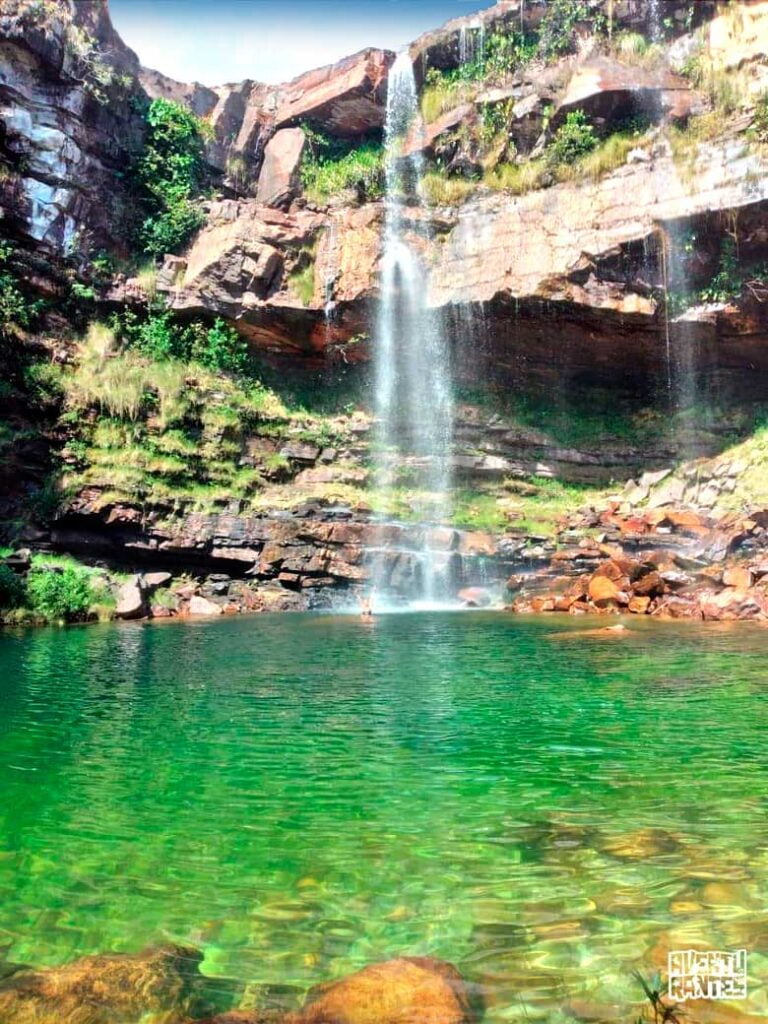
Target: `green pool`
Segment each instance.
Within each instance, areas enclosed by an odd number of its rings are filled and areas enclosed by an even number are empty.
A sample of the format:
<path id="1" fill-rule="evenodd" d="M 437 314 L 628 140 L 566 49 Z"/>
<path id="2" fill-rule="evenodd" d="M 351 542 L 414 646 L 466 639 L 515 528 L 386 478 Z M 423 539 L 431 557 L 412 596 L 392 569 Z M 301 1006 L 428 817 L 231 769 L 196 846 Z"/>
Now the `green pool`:
<path id="1" fill-rule="evenodd" d="M 214 622 L 104 626 L 0 634 L 0 958 L 49 965 L 97 950 L 132 950 L 166 938 L 197 944 L 205 951 L 204 972 L 247 984 L 247 999 L 298 1002 L 307 986 L 396 953 L 433 954 L 453 961 L 488 992 L 488 1021 L 565 1020 L 566 1004 L 628 1007 L 639 996 L 632 969 L 651 975 L 671 949 L 695 943 L 750 951 L 751 1013 L 768 1014 L 768 632 L 756 626 L 636 625 L 624 636 L 584 635 L 596 623 L 484 613 L 382 616 L 371 628 L 352 617 L 265 616 Z"/>

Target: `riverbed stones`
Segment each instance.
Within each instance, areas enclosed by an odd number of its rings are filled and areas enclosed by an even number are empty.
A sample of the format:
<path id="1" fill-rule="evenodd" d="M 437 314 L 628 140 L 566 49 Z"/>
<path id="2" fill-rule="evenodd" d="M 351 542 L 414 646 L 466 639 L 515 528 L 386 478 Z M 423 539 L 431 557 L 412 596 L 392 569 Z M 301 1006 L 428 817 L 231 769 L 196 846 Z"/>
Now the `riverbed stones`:
<path id="1" fill-rule="evenodd" d="M 599 847 L 600 851 L 620 860 L 643 860 L 665 855 L 676 852 L 679 848 L 679 841 L 664 829 L 647 827 L 635 830 L 631 832 L 611 837 L 602 842 Z"/>
<path id="2" fill-rule="evenodd" d="M 198 1011 L 199 987 L 202 980 L 198 970 L 203 955 L 196 949 L 173 945 L 147 949 L 141 953 L 87 956 L 60 967 L 19 971 L 0 983 L 0 1021 L 5 1024 L 141 1024 L 151 1015 L 156 1019 L 171 1019 L 171 1014 L 186 1015 L 191 1011 Z"/>
<path id="3" fill-rule="evenodd" d="M 470 1024 L 475 1018 L 471 1010 L 468 989 L 458 971 L 448 963 L 428 957 L 402 957 L 369 966 L 339 981 L 322 986 L 310 992 L 305 1007 L 290 1024 L 301 1024 Z"/>

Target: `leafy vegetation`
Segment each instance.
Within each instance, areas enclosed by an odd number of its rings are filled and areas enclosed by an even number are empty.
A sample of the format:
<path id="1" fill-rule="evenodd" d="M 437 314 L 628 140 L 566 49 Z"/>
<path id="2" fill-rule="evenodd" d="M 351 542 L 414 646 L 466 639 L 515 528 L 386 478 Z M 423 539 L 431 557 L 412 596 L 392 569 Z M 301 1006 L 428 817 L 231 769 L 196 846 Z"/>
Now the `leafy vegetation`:
<path id="1" fill-rule="evenodd" d="M 753 141 L 760 143 L 768 143 L 768 92 L 761 95 L 756 101 L 752 122 L 747 133 L 748 137 Z"/>
<path id="2" fill-rule="evenodd" d="M 446 70 L 432 68 L 427 71 L 421 102 L 422 115 L 428 123 L 437 119 L 442 113 L 474 98 L 480 87 L 500 81 L 535 60 L 548 61 L 573 50 L 576 37 L 575 27 L 581 22 L 589 23 L 595 33 L 604 33 L 608 21 L 602 12 L 593 10 L 585 0 L 549 0 L 543 19 L 536 32 L 524 32 L 513 29 L 491 33 L 472 59 L 464 62 L 454 69 Z"/>
<path id="3" fill-rule="evenodd" d="M 309 306 L 313 299 L 315 288 L 315 266 L 317 247 L 317 239 L 314 243 L 303 246 L 299 251 L 292 270 L 288 277 L 288 282 L 291 289 L 304 307 Z"/>
<path id="4" fill-rule="evenodd" d="M 0 609 L 5 610 L 18 608 L 23 604 L 25 597 L 25 587 L 22 579 L 6 564 L 0 562 Z"/>
<path id="5" fill-rule="evenodd" d="M 95 597 L 91 582 L 91 575 L 86 569 L 70 565 L 61 568 L 44 566 L 34 566 L 28 575 L 26 583 L 26 602 L 32 611 L 47 621 L 77 621 L 86 618 Z"/>
<path id="6" fill-rule="evenodd" d="M 500 80 L 531 61 L 537 55 L 537 43 L 535 37 L 512 30 L 506 33 L 494 32 L 484 42 L 482 50 L 472 59 L 451 70 L 429 69 L 426 74 L 425 85 L 421 98 L 422 116 L 427 123 L 434 121 L 444 112 L 472 99 L 482 84 Z"/>
<path id="7" fill-rule="evenodd" d="M 557 480 L 534 476 L 522 481 L 506 481 L 496 488 L 487 486 L 483 489 L 460 489 L 455 493 L 452 521 L 457 527 L 498 532 L 508 527 L 535 535 L 551 536 L 556 533 L 559 518 L 574 509 L 602 498 L 606 492 L 605 488 L 583 485 L 567 484 Z"/>
<path id="8" fill-rule="evenodd" d="M 449 176 L 439 169 L 433 169 L 423 175 L 421 182 L 421 192 L 424 198 L 429 204 L 437 206 L 443 205 L 448 206 L 457 205 L 476 190 L 477 182 L 471 179 L 460 177 Z"/>
<path id="9" fill-rule="evenodd" d="M 668 307 L 672 313 L 678 314 L 691 307 L 705 303 L 726 303 L 739 299 L 748 291 L 760 302 L 768 301 L 768 261 L 744 263 L 740 260 L 736 240 L 729 235 L 722 239 L 717 267 L 709 282 L 699 289 L 676 290 L 670 286 L 667 296 Z M 688 238 L 683 240 L 681 248 L 689 253 L 695 250 L 697 237 L 694 231 Z"/>
<path id="10" fill-rule="evenodd" d="M 576 27 L 581 22 L 589 22 L 596 33 L 603 32 L 607 26 L 607 20 L 602 12 L 591 10 L 587 0 L 548 0 L 545 16 L 542 21 L 538 38 L 538 53 L 543 59 L 548 60 L 569 52 L 573 49 L 576 36 Z"/>
<path id="11" fill-rule="evenodd" d="M 356 189 L 364 198 L 375 199 L 383 194 L 384 182 L 384 151 L 381 142 L 368 140 L 358 145 L 332 138 L 306 125 L 302 125 L 307 140 L 300 170 L 301 182 L 307 198 L 320 205 L 326 204 L 331 198 L 349 189 Z"/>
<path id="12" fill-rule="evenodd" d="M 551 142 L 547 149 L 546 160 L 549 167 L 567 166 L 572 164 L 580 158 L 594 150 L 598 144 L 598 138 L 592 125 L 583 110 L 578 109 L 568 113 L 565 122 L 557 129 Z"/>
<path id="13" fill-rule="evenodd" d="M 207 366 L 198 358 L 181 358 L 169 344 L 165 329 L 176 330 L 172 321 L 163 321 L 138 339 L 120 338 L 107 326 L 94 323 L 81 345 L 76 366 L 64 379 L 67 411 L 62 418 L 72 434 L 63 454 L 69 468 L 63 483 L 68 492 L 92 485 L 108 490 L 104 499 L 185 503 L 202 508 L 233 500 L 252 502 L 277 464 L 266 460 L 275 453 L 268 445 L 259 455 L 248 456 L 247 440 L 255 435 L 312 440 L 324 444 L 339 440 L 326 421 L 301 411 L 289 411 L 274 392 L 246 373 L 222 373 L 219 345 L 223 345 L 228 366 L 231 356 L 226 325 L 215 325 L 202 335 L 206 346 L 201 350 L 215 365 Z"/>
<path id="14" fill-rule="evenodd" d="M 0 242 L 0 337 L 6 337 L 30 326 L 43 305 L 40 301 L 31 301 L 25 295 L 18 277 L 12 268 L 13 247 L 8 243 Z"/>
<path id="15" fill-rule="evenodd" d="M 135 170 L 141 201 L 146 214 L 139 231 L 140 244 L 144 251 L 156 257 L 180 249 L 203 222 L 203 215 L 195 201 L 201 192 L 203 180 L 203 144 L 207 129 L 203 122 L 184 106 L 171 100 L 159 98 L 152 101 L 146 112 L 146 140 Z"/>
<path id="16" fill-rule="evenodd" d="M 241 373 L 246 369 L 248 358 L 247 344 L 233 327 L 218 317 L 211 326 L 207 326 L 198 321 L 188 324 L 179 323 L 171 311 L 151 304 L 148 313 L 144 318 L 129 310 L 113 317 L 109 326 L 114 338 L 122 341 L 150 359 L 160 362 L 171 359 L 197 363 L 209 370 L 230 373 Z M 103 330 L 103 325 L 91 325 L 90 331 Z"/>

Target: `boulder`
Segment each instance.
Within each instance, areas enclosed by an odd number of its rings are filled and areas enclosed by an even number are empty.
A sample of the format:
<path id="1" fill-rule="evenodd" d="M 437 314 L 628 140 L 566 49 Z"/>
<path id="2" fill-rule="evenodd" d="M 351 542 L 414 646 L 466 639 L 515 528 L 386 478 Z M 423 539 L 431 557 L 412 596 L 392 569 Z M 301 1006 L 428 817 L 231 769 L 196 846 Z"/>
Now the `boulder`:
<path id="1" fill-rule="evenodd" d="M 593 603 L 599 606 L 606 606 L 612 603 L 619 603 L 622 593 L 614 581 L 603 575 L 598 576 L 594 576 L 590 579 L 588 589 L 588 596 Z"/>
<path id="2" fill-rule="evenodd" d="M 657 597 L 665 591 L 664 581 L 658 572 L 648 572 L 645 576 L 641 576 L 639 580 L 635 580 L 632 584 L 632 592 L 637 597 Z"/>
<path id="3" fill-rule="evenodd" d="M 157 571 L 156 572 L 144 573 L 141 578 L 143 586 L 148 589 L 153 590 L 167 585 L 172 581 L 172 576 L 171 572 Z"/>
<path id="4" fill-rule="evenodd" d="M 763 602 L 756 592 L 751 592 L 733 587 L 726 587 L 720 593 L 703 595 L 700 601 L 701 612 L 705 620 L 722 621 L 760 617 L 764 616 Z"/>
<path id="5" fill-rule="evenodd" d="M 634 614 L 647 614 L 651 602 L 651 598 L 647 596 L 633 596 L 630 600 L 628 606 L 628 611 Z"/>
<path id="6" fill-rule="evenodd" d="M 306 121 L 320 125 L 323 130 L 333 135 L 349 138 L 368 134 L 384 125 L 386 109 L 386 87 L 388 71 L 396 56 L 392 52 L 369 48 L 331 65 L 304 74 L 278 89 L 275 125 L 278 129 Z"/>
<path id="7" fill-rule="evenodd" d="M 87 956 L 60 967 L 37 970 L 21 970 L 0 982 L 0 1020 L 5 1024 L 97 1024 L 140 1024 L 151 1014 L 155 1020 L 162 1015 L 183 1017 L 197 1009 L 198 985 L 202 980 L 198 970 L 203 955 L 196 949 L 170 945 L 143 951 L 135 955 L 121 954 Z"/>
<path id="8" fill-rule="evenodd" d="M 337 982 L 322 986 L 310 992 L 306 1005 L 295 1019 L 295 1024 L 469 1024 L 474 1020 L 466 986 L 457 970 L 450 964 L 432 958 L 404 957 L 372 965 Z"/>
<path id="9" fill-rule="evenodd" d="M 498 550 L 497 542 L 493 535 L 484 531 L 462 531 L 459 535 L 458 551 L 463 556 L 483 556 L 492 557 L 497 554 Z"/>
<path id="10" fill-rule="evenodd" d="M 14 552 L 2 560 L 4 564 L 16 572 L 21 573 L 28 571 L 31 565 L 31 551 L 27 548 L 22 548 Z"/>
<path id="11" fill-rule="evenodd" d="M 118 619 L 128 620 L 142 618 L 147 614 L 147 593 L 142 584 L 141 577 L 135 576 L 120 587 L 117 596 L 115 614 Z"/>
<path id="12" fill-rule="evenodd" d="M 196 595 L 190 599 L 189 603 L 188 614 L 192 616 L 213 616 L 222 614 L 222 607 L 202 596 Z"/>
<path id="13" fill-rule="evenodd" d="M 680 845 L 677 839 L 664 829 L 647 827 L 638 829 L 629 833 L 617 835 L 606 840 L 599 846 L 600 851 L 621 860 L 643 860 L 676 852 Z"/>
<path id="14" fill-rule="evenodd" d="M 466 606 L 476 608 L 489 606 L 491 602 L 490 594 L 483 587 L 468 587 L 459 591 L 457 596 Z"/>
<path id="15" fill-rule="evenodd" d="M 603 119 L 610 123 L 630 115 L 639 108 L 669 113 L 675 119 L 684 119 L 690 114 L 692 105 L 692 93 L 687 80 L 670 72 L 643 68 L 634 64 L 630 66 L 605 56 L 590 58 L 579 66 L 573 75 L 561 103 L 552 119 L 551 127 L 556 128 L 571 110 L 583 109 L 591 119 Z"/>
<path id="16" fill-rule="evenodd" d="M 753 575 L 750 569 L 744 566 L 731 566 L 724 569 L 722 580 L 723 584 L 729 587 L 734 587 L 740 590 L 749 590 L 753 584 Z"/>
<path id="17" fill-rule="evenodd" d="M 265 149 L 263 162 L 257 186 L 257 199 L 259 203 L 272 207 L 287 207 L 297 193 L 299 185 L 299 171 L 306 142 L 304 131 L 300 128 L 286 128 L 279 131 L 271 138 Z"/>

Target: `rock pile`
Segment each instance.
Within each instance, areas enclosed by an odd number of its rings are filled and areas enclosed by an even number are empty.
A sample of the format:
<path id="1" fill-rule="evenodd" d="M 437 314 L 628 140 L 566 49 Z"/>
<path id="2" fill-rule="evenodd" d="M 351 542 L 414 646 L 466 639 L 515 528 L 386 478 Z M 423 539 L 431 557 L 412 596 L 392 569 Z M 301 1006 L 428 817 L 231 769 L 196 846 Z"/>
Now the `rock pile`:
<path id="1" fill-rule="evenodd" d="M 663 618 L 719 621 L 739 619 L 768 620 L 768 510 L 755 511 L 747 517 L 730 514 L 718 517 L 688 508 L 649 508 L 642 513 L 617 501 L 601 513 L 583 513 L 570 517 L 564 533 L 587 530 L 593 532 L 559 549 L 545 568 L 530 575 L 513 577 L 507 587 L 515 596 L 510 609 L 516 612 L 566 612 L 570 614 L 639 614 Z"/>

